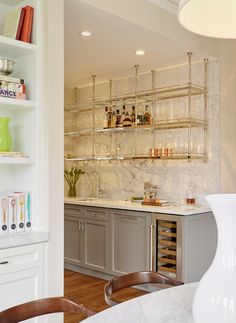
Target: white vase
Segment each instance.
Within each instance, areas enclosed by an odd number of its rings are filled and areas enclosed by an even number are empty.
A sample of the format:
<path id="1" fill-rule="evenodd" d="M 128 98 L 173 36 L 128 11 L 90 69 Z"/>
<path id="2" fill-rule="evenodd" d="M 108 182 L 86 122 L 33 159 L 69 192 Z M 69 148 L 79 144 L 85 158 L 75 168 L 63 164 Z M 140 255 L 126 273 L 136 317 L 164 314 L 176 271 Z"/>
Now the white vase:
<path id="1" fill-rule="evenodd" d="M 218 243 L 215 257 L 210 267 L 201 280 L 198 286 L 193 302 L 193 317 L 195 323 L 236 323 L 236 194 L 220 194 L 218 195 L 210 195 L 206 197 L 215 217 L 218 230 Z M 199 233 L 199 239 L 201 239 L 201 233 Z"/>

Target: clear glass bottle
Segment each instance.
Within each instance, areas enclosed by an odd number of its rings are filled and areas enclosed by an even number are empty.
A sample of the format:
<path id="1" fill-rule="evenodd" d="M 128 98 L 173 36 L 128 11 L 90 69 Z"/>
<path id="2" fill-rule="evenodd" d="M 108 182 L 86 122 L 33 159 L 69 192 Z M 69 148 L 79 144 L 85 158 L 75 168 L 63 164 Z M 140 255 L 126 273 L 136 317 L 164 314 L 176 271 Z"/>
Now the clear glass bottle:
<path id="1" fill-rule="evenodd" d="M 188 188 L 186 192 L 186 204 L 189 205 L 195 205 L 196 201 L 195 195 L 196 185 L 194 181 L 190 181 L 188 187 Z"/>
<path id="2" fill-rule="evenodd" d="M 138 110 L 137 117 L 137 125 L 142 125 L 143 123 L 143 115 L 141 111 L 141 107 L 140 105 Z"/>

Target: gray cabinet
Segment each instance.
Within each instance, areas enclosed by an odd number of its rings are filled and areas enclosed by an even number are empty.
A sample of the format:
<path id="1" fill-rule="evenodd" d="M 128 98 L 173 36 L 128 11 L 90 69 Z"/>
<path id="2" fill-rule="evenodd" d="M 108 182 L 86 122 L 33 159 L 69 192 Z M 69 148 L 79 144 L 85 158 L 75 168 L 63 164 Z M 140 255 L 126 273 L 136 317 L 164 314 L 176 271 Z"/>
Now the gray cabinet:
<path id="1" fill-rule="evenodd" d="M 109 243 L 109 226 L 108 222 L 96 220 L 89 220 L 85 219 L 84 222 L 84 265 L 89 268 L 105 272 L 109 272 L 109 261 L 108 257 L 109 257 L 108 253 Z"/>
<path id="2" fill-rule="evenodd" d="M 64 253 L 65 261 L 74 264 L 81 264 L 83 259 L 82 258 L 82 238 L 81 223 L 79 219 L 74 219 L 69 217 L 65 217 L 64 226 Z"/>
<path id="3" fill-rule="evenodd" d="M 109 258 L 109 224 L 107 210 L 101 210 L 98 208 L 91 208 L 67 205 L 65 207 L 65 227 L 64 231 L 65 237 L 65 263 L 76 265 L 107 273 L 110 271 Z"/>
<path id="4" fill-rule="evenodd" d="M 149 270 L 150 266 L 150 250 L 149 246 L 150 224 L 150 213 L 129 211 L 115 210 L 114 211 L 110 211 L 112 216 L 112 274 L 119 275 L 126 273 L 138 271 Z"/>

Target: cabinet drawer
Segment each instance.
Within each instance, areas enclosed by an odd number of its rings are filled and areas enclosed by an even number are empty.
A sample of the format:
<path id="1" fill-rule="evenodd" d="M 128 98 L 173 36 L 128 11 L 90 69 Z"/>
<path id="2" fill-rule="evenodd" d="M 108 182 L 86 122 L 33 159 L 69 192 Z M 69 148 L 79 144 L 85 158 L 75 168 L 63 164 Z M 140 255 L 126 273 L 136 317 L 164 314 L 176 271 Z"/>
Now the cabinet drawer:
<path id="1" fill-rule="evenodd" d="M 108 214 L 106 210 L 102 210 L 93 208 L 89 209 L 86 209 L 85 212 L 85 217 L 88 219 L 92 219 L 108 221 Z"/>
<path id="2" fill-rule="evenodd" d="M 0 251 L 0 275 L 5 274 L 7 274 L 20 271 L 27 269 L 43 266 L 43 245 L 39 244 L 35 245 L 33 245 L 14 248 L 5 249 Z"/>
<path id="3" fill-rule="evenodd" d="M 83 212 L 83 208 L 79 207 L 78 205 L 66 204 L 65 205 L 64 210 L 65 216 L 69 216 L 78 217 L 82 216 Z"/>

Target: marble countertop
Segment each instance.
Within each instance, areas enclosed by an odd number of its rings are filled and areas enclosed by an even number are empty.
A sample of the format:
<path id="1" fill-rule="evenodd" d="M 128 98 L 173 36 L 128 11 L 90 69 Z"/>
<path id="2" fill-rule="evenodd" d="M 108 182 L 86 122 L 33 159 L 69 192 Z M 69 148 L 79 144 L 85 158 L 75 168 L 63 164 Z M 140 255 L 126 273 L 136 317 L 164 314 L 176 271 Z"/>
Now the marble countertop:
<path id="1" fill-rule="evenodd" d="M 120 200 L 108 199 L 78 198 L 65 198 L 65 204 L 72 204 L 84 206 L 89 206 L 109 208 L 130 210 L 146 212 L 157 213 L 171 214 L 187 216 L 187 215 L 191 215 L 203 213 L 211 212 L 211 209 L 207 206 L 198 205 L 194 206 L 181 205 L 159 206 L 151 206 L 143 205 L 140 203 L 134 203 L 130 201 Z"/>
<path id="2" fill-rule="evenodd" d="M 193 323 L 192 312 L 192 307 L 193 297 L 198 283 L 191 283 L 154 292 L 122 303 L 112 307 L 82 321 L 84 323 L 128 323 L 132 322 L 143 323 Z"/>
<path id="3" fill-rule="evenodd" d="M 39 243 L 47 242 L 48 240 L 48 236 L 49 236 L 47 232 L 31 231 L 27 231 L 29 232 L 22 232 L 6 235 L 1 235 L 0 238 L 0 250 L 3 249 L 28 245 Z"/>

